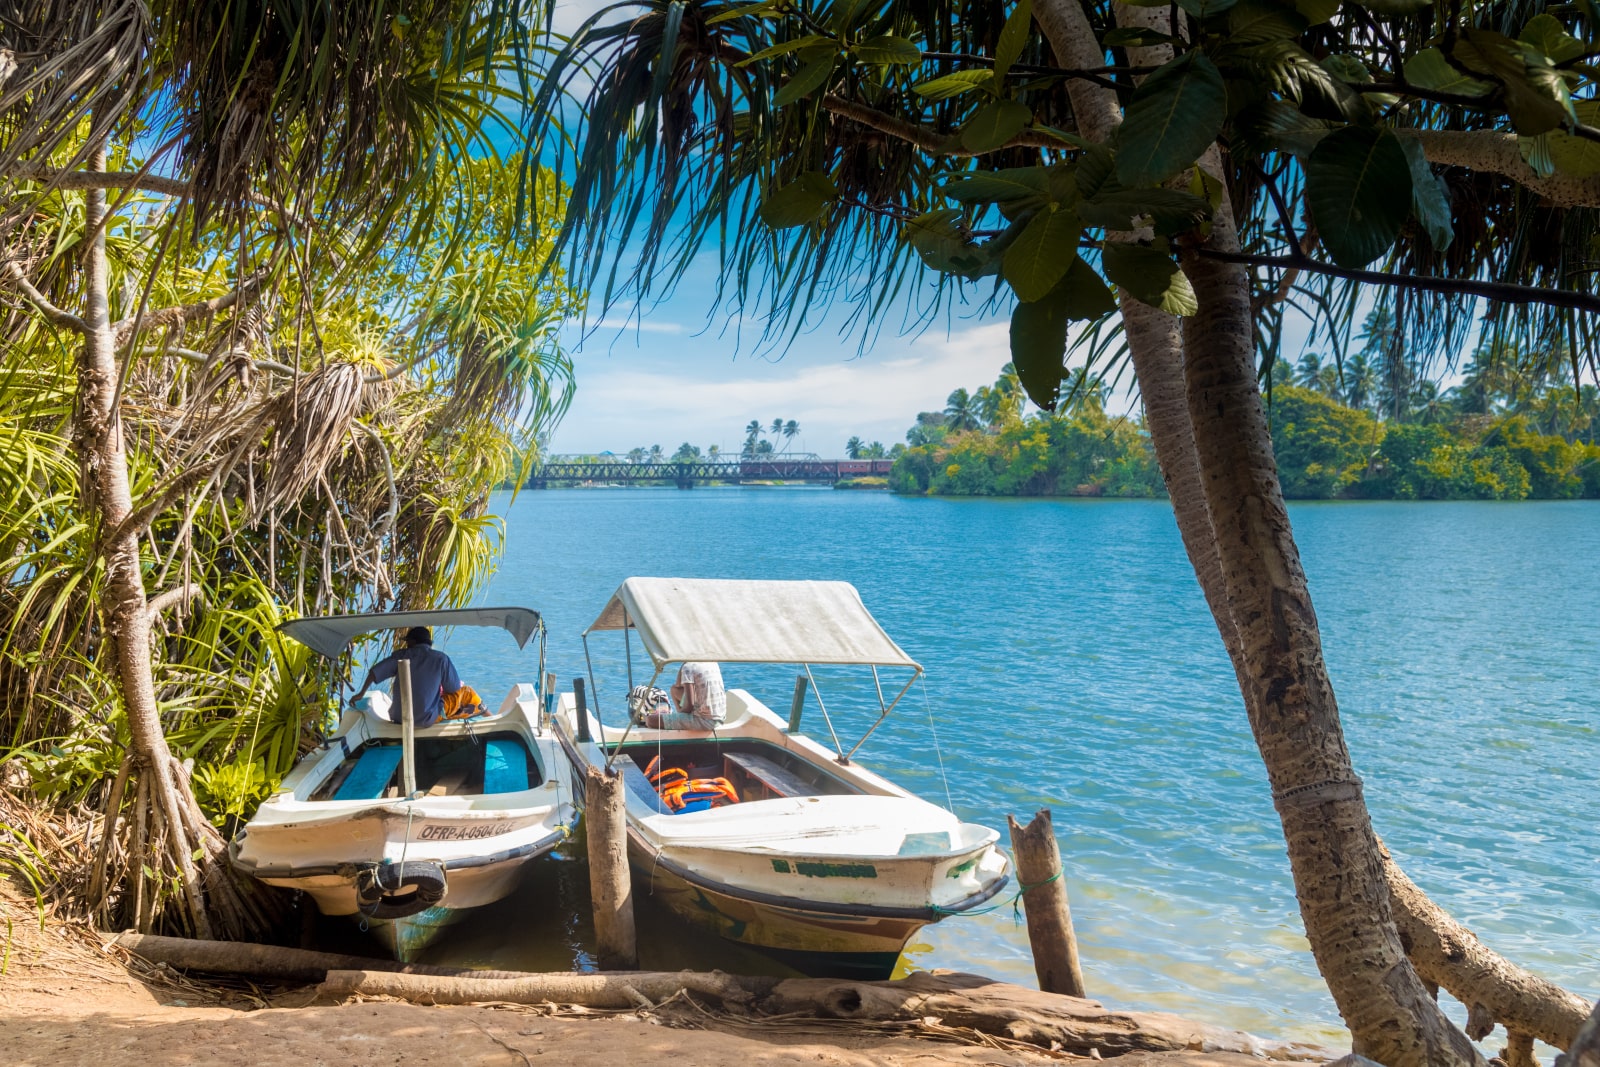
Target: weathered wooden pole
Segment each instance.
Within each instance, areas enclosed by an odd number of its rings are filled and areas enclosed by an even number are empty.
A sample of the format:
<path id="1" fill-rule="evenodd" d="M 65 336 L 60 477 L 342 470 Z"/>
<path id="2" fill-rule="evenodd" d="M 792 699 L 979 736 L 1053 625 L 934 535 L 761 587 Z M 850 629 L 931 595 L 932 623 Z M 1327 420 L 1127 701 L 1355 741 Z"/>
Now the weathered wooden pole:
<path id="1" fill-rule="evenodd" d="M 591 767 L 586 770 L 585 793 L 585 816 L 592 901 L 600 967 L 604 970 L 634 970 L 638 965 L 636 934 L 627 848 L 624 783 L 621 774 Z"/>
<path id="2" fill-rule="evenodd" d="M 1033 956 L 1040 990 L 1083 998 L 1085 991 L 1066 887 L 1050 811 L 1043 808 L 1025 827 L 1008 814 L 1008 822 Z"/>

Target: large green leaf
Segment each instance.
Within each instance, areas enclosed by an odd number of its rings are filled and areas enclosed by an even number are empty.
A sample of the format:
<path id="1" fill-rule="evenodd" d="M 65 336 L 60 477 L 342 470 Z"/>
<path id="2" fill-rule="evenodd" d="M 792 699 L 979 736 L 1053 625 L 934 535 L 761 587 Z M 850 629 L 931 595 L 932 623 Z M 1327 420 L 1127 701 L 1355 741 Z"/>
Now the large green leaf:
<path id="1" fill-rule="evenodd" d="M 1022 301 L 1036 301 L 1046 296 L 1054 287 L 1077 256 L 1077 242 L 1083 226 L 1070 207 L 1046 207 L 1038 212 L 1028 223 L 1016 240 L 1006 251 L 1002 263 L 1002 275 Z"/>
<path id="2" fill-rule="evenodd" d="M 1161 248 L 1107 241 L 1102 247 L 1102 262 L 1107 278 L 1128 294 L 1144 303 L 1177 316 L 1190 316 L 1198 311 L 1197 299 L 1187 278 L 1170 255 Z"/>
<path id="3" fill-rule="evenodd" d="M 1049 174 L 1044 166 L 995 170 L 953 174 L 945 180 L 940 190 L 946 196 L 964 203 L 1005 203 L 1036 198 L 1041 204 L 1050 194 Z"/>
<path id="4" fill-rule="evenodd" d="M 877 65 L 913 65 L 921 62 L 922 51 L 913 43 L 906 38 L 893 36 L 878 36 L 854 46 L 851 51 L 861 62 Z"/>
<path id="5" fill-rule="evenodd" d="M 1086 198 L 1094 197 L 1109 185 L 1113 188 L 1118 187 L 1114 176 L 1115 160 L 1113 153 L 1101 145 L 1094 145 L 1085 149 L 1076 169 L 1075 181 L 1080 194 Z"/>
<path id="6" fill-rule="evenodd" d="M 764 198 L 758 214 L 769 226 L 779 229 L 807 224 L 820 217 L 830 203 L 838 197 L 837 187 L 829 176 L 820 172 L 808 172 Z"/>
<path id="7" fill-rule="evenodd" d="M 1308 28 L 1309 21 L 1300 13 L 1273 0 L 1240 0 L 1228 13 L 1228 36 L 1231 43 L 1247 43 L 1278 39 L 1295 39 Z"/>
<path id="8" fill-rule="evenodd" d="M 1431 170 L 1420 142 L 1410 137 L 1400 140 L 1408 161 L 1412 182 L 1412 210 L 1426 231 L 1435 250 L 1444 251 L 1453 240 L 1453 229 L 1451 199 L 1448 185 Z"/>
<path id="9" fill-rule="evenodd" d="M 832 45 L 831 39 L 821 36 L 811 35 L 780 43 L 762 50 L 735 64 L 738 67 L 743 67 L 775 57 L 819 45 Z"/>
<path id="10" fill-rule="evenodd" d="M 903 235 L 926 265 L 941 272 L 974 275 L 985 267 L 986 257 L 982 249 L 971 241 L 959 225 L 962 215 L 960 209 L 939 209 L 924 214 L 908 221 Z"/>
<path id="11" fill-rule="evenodd" d="M 1541 13 L 1530 20 L 1519 35 L 1518 40 L 1534 47 L 1551 60 L 1560 63 L 1579 57 L 1585 52 L 1584 44 L 1567 31 L 1559 19 L 1549 13 Z"/>
<path id="12" fill-rule="evenodd" d="M 1412 207 L 1412 177 L 1405 151 L 1392 130 L 1355 126 L 1340 129 L 1322 138 L 1306 162 L 1306 197 L 1320 236 L 1335 263 L 1346 268 L 1364 267 L 1391 246 Z"/>
<path id="13" fill-rule="evenodd" d="M 1294 6 L 1299 13 L 1308 20 L 1311 25 L 1318 25 L 1330 21 L 1338 12 L 1341 6 L 1342 0 L 1295 0 Z"/>
<path id="14" fill-rule="evenodd" d="M 913 85 L 913 91 L 926 99 L 936 101 L 947 99 L 969 92 L 981 90 L 989 92 L 995 80 L 993 72 L 988 70 L 962 70 Z"/>
<path id="15" fill-rule="evenodd" d="M 793 78 L 779 89 L 772 99 L 772 106 L 780 108 L 793 103 L 823 86 L 835 68 L 837 61 L 837 54 L 830 54 L 825 57 L 816 58 L 804 64 Z"/>
<path id="16" fill-rule="evenodd" d="M 1433 6 L 1433 0 L 1354 0 L 1358 5 L 1380 15 L 1396 17 L 1414 14 Z"/>
<path id="17" fill-rule="evenodd" d="M 1452 51 L 1454 58 L 1473 71 L 1491 77 L 1503 86 L 1506 113 L 1517 132 L 1525 137 L 1556 129 L 1573 118 L 1570 94 L 1564 81 L 1546 57 L 1533 48 L 1494 32 L 1468 27 Z"/>
<path id="18" fill-rule="evenodd" d="M 963 147 L 975 154 L 991 152 L 1003 147 L 1023 130 L 1032 121 L 1032 110 L 1016 100 L 994 99 L 983 105 L 961 126 L 960 139 Z"/>
<path id="19" fill-rule="evenodd" d="M 1364 63 L 1353 56 L 1335 53 L 1324 57 L 1321 61 L 1321 66 L 1347 84 L 1356 85 L 1371 83 L 1374 79 Z"/>
<path id="20" fill-rule="evenodd" d="M 767 17 L 776 16 L 783 5 L 783 0 L 761 0 L 761 2 L 751 4 L 721 13 L 706 20 L 707 25 L 712 25 L 744 17 Z"/>
<path id="21" fill-rule="evenodd" d="M 1576 137 L 1561 131 L 1552 131 L 1547 134 L 1549 155 L 1558 172 L 1563 175 L 1578 178 L 1589 177 L 1600 173 L 1600 144 L 1587 139 Z M 1600 101 L 1581 101 L 1574 104 L 1580 122 L 1590 127 L 1600 123 Z"/>
<path id="22" fill-rule="evenodd" d="M 1212 61 L 1197 51 L 1180 56 L 1153 73 L 1132 95 L 1117 135 L 1116 174 L 1123 187 L 1157 184 L 1187 168 L 1213 143 L 1226 117 L 1226 94 L 1221 73 Z"/>
<path id="23" fill-rule="evenodd" d="M 1159 187 L 1132 189 L 1115 188 L 1103 190 L 1092 199 L 1078 204 L 1078 215 L 1086 224 L 1116 230 L 1130 230 L 1148 224 L 1163 236 L 1187 231 L 1205 221 L 1210 215 L 1209 205 L 1204 199 L 1187 192 Z"/>
<path id="24" fill-rule="evenodd" d="M 1480 96 L 1489 94 L 1494 88 L 1492 84 L 1472 78 L 1451 64 L 1438 48 L 1425 48 L 1406 60 L 1403 67 L 1404 78 L 1407 83 L 1419 88 L 1461 95 Z"/>
<path id="25" fill-rule="evenodd" d="M 1234 6 L 1237 0 L 1177 0 L 1178 6 L 1197 18 L 1207 18 L 1227 11 Z"/>
<path id="26" fill-rule="evenodd" d="M 1032 0 L 1019 0 L 1003 26 L 995 49 L 994 64 L 994 73 L 997 81 L 1004 79 L 1011 67 L 1020 57 L 1027 43 L 1032 23 Z"/>
<path id="27" fill-rule="evenodd" d="M 1035 302 L 1019 302 L 1012 315 L 1010 333 L 1012 361 L 1029 399 L 1042 408 L 1053 410 L 1059 399 L 1060 383 L 1067 373 L 1064 361 L 1068 328 L 1072 321 L 1097 319 L 1116 311 L 1115 299 L 1101 278 L 1080 258 L 1074 258 L 1061 278 L 1046 296 Z"/>

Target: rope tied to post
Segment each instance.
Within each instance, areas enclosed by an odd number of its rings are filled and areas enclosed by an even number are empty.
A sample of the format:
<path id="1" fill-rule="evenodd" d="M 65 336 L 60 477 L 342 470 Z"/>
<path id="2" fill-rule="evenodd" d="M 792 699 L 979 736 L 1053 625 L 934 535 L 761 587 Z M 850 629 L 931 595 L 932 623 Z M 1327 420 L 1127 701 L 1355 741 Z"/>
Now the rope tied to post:
<path id="1" fill-rule="evenodd" d="M 1054 883 L 1064 875 L 1064 867 L 1059 865 L 1050 876 L 1035 883 L 1024 883 L 1018 877 L 1018 888 L 1009 900 L 1004 900 L 987 906 L 964 909 L 953 909 L 934 904 L 930 908 L 934 913 L 941 916 L 989 914 L 1010 906 L 1017 921 L 1021 921 L 1022 916 L 1021 907 L 1023 898 L 1028 891 Z M 1014 857 L 1011 861 L 1013 870 L 1017 869 Z"/>

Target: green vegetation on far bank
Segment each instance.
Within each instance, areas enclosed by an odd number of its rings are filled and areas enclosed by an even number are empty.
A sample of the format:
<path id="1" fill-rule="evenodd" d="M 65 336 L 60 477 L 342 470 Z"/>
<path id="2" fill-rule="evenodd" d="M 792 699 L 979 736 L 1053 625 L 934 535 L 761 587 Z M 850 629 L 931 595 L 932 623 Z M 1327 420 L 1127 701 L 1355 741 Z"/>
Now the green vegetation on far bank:
<path id="1" fill-rule="evenodd" d="M 1268 410 L 1284 496 L 1297 499 L 1503 500 L 1600 498 L 1600 444 L 1595 443 L 1600 396 L 1592 385 L 1576 391 L 1553 374 L 1510 373 L 1510 359 L 1486 350 L 1475 357 L 1459 386 L 1444 392 L 1414 376 L 1397 386 L 1380 383 L 1404 377 L 1358 355 L 1335 367 L 1308 355 L 1296 369 L 1279 362 Z M 1062 411 L 1024 414 L 1014 372 L 1008 363 L 994 386 L 952 392 L 944 412 L 921 412 L 893 469 L 889 487 L 904 494 L 1024 496 L 1161 496 L 1165 493 L 1142 420 L 1106 415 L 1103 390 L 1079 380 L 1065 390 Z"/>
<path id="2" fill-rule="evenodd" d="M 1107 416 L 1103 389 L 1081 380 L 1062 394 L 1068 398 L 1057 413 L 1037 412 L 1023 417 L 1023 391 L 1009 362 L 995 383 L 970 394 L 964 387 L 953 391 L 943 412 L 923 412 L 907 435 L 908 447 L 897 456 L 888 484 L 897 492 L 953 495 L 1150 497 L 1165 492 L 1147 434 L 1136 420 Z"/>

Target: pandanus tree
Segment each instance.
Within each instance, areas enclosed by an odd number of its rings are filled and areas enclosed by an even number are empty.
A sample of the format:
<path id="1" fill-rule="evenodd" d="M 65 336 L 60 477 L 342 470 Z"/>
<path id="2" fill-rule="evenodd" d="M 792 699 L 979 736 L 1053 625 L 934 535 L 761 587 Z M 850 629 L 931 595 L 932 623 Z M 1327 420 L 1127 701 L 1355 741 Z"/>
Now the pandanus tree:
<path id="1" fill-rule="evenodd" d="M 1422 0 L 1152 0 L 1023 0 L 1015 5 L 946 0 L 778 0 L 738 5 L 709 0 L 649 0 L 598 12 L 555 52 L 534 125 L 574 186 L 562 239 L 571 270 L 608 286 L 604 298 L 671 285 L 712 242 L 725 272 L 724 298 L 783 339 L 829 304 L 848 307 L 847 326 L 868 330 L 900 294 L 930 322 L 974 286 L 1011 311 L 1011 359 L 1030 400 L 1052 409 L 1060 398 L 1073 322 L 1100 336 L 1112 316 L 1136 380 L 1183 542 L 1232 663 L 1281 819 L 1307 940 L 1359 1051 L 1390 1065 L 1472 1063 L 1479 1055 L 1440 1012 L 1425 983 L 1443 985 L 1514 1035 L 1512 1058 L 1527 1056 L 1532 1037 L 1571 1042 L 1585 1004 L 1495 957 L 1441 913 L 1390 862 L 1375 834 L 1344 735 L 1309 592 L 1277 478 L 1257 374 L 1258 349 L 1270 367 L 1295 308 L 1344 333 L 1361 293 L 1391 294 L 1397 328 L 1435 340 L 1459 340 L 1471 326 L 1471 300 L 1489 301 L 1484 329 L 1513 334 L 1561 330 L 1586 336 L 1600 300 L 1580 288 L 1600 191 L 1589 17 L 1534 1 L 1481 8 Z M 633 249 L 645 249 L 630 271 L 615 268 Z"/>
<path id="2" fill-rule="evenodd" d="M 460 0 L 341 5 L 34 0 L 9 6 L 0 22 L 0 282 L 10 307 L 4 322 L 8 372 L 61 354 L 47 389 L 70 398 L 60 435 L 71 443 L 79 467 L 61 506 L 87 546 L 76 576 L 59 567 L 59 539 L 8 575 L 5 685 L 27 699 L 6 709 L 14 739 L 27 740 L 32 705 L 47 699 L 76 739 L 99 723 L 128 750 L 107 790 L 90 896 L 105 916 L 205 935 L 248 932 L 263 916 L 229 876 L 221 839 L 202 817 L 163 728 L 199 706 L 220 717 L 248 691 L 224 685 L 203 698 L 173 663 L 223 616 L 204 605 L 228 583 L 256 582 L 266 618 L 277 611 L 462 598 L 485 577 L 494 539 L 481 500 L 558 409 L 570 368 L 552 343 L 565 287 L 540 273 L 547 244 L 509 248 L 520 217 L 553 206 L 554 183 L 530 164 L 492 160 L 494 126 L 518 95 L 519 8 Z M 209 671 L 230 677 L 268 654 L 270 621 L 262 629 L 213 640 Z M 309 707 L 293 685 L 284 706 L 288 760 Z M 114 855 L 130 878 L 120 911 L 106 911 Z M 44 658 L 24 662 L 20 641 L 40 640 Z M 88 684 L 102 667 L 115 682 L 108 694 Z"/>

